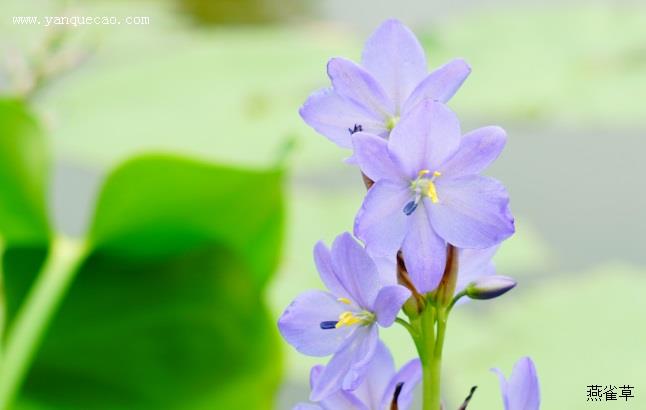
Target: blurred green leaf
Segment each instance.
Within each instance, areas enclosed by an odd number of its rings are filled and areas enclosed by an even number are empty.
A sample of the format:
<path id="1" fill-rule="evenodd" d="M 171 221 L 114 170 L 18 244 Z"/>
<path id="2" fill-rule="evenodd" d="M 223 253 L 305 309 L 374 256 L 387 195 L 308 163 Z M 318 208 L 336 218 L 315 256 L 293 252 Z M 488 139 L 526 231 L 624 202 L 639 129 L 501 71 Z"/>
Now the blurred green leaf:
<path id="1" fill-rule="evenodd" d="M 22 248 L 22 255 L 29 255 L 15 260 L 25 269 L 20 269 L 20 278 L 6 275 L 1 282 L 5 290 L 4 295 L 0 295 L 0 300 L 5 310 L 3 327 L 9 327 L 36 274 L 44 260 L 45 248 L 49 238 L 49 226 L 46 203 L 47 179 L 49 160 L 46 143 L 41 127 L 23 101 L 12 99 L 0 99 L 0 236 L 3 240 L 9 257 L 10 250 L 15 246 Z M 4 258 L 3 266 L 8 263 Z"/>
<path id="2" fill-rule="evenodd" d="M 5 251 L 2 260 L 2 269 L 3 275 L 5 314 L 6 328 L 9 328 L 31 287 L 37 277 L 42 265 L 45 261 L 47 254 L 46 244 L 41 245 L 8 247 Z"/>
<path id="3" fill-rule="evenodd" d="M 99 198 L 89 238 L 97 249 L 115 252 L 133 257 L 160 257 L 190 249 L 205 243 L 219 242 L 233 248 L 246 261 L 258 285 L 264 284 L 279 262 L 279 246 L 282 233 L 283 208 L 281 183 L 282 171 L 278 170 L 266 172 L 227 168 L 168 155 L 146 155 L 129 161 L 114 171 L 105 184 Z"/>
<path id="4" fill-rule="evenodd" d="M 280 351 L 275 328 L 265 304 L 263 285 L 275 270 L 281 244 L 283 215 L 281 170 L 251 171 L 227 168 L 169 155 L 147 155 L 128 161 L 108 176 L 98 200 L 95 217 L 88 238 L 92 251 L 78 273 L 49 328 L 22 389 L 17 408 L 85 409 L 155 409 L 272 408 L 281 373 Z M 32 249 L 13 248 L 7 253 L 4 263 L 6 275 L 18 283 L 40 254 Z"/>
<path id="5" fill-rule="evenodd" d="M 274 394 L 280 379 L 279 351 L 273 323 L 268 317 L 261 294 L 251 280 L 246 264 L 225 248 L 217 245 L 203 247 L 161 259 L 135 259 L 97 252 L 87 261 L 65 299 L 36 358 L 23 390 L 23 396 L 45 408 L 104 409 L 132 409 L 271 408 Z"/>
<path id="6" fill-rule="evenodd" d="M 292 0 L 222 0 L 215 1 L 211 0 L 178 0 L 178 7 L 192 17 L 195 21 L 205 25 L 228 24 L 252 24 L 276 22 L 282 20 L 293 19 L 296 13 L 301 13 L 306 6 L 307 2 Z"/>
<path id="7" fill-rule="evenodd" d="M 41 244 L 47 241 L 49 234 L 49 226 L 46 208 L 46 187 L 49 162 L 46 144 L 40 127 L 23 102 L 16 100 L 0 99 L 0 234 L 8 244 Z"/>

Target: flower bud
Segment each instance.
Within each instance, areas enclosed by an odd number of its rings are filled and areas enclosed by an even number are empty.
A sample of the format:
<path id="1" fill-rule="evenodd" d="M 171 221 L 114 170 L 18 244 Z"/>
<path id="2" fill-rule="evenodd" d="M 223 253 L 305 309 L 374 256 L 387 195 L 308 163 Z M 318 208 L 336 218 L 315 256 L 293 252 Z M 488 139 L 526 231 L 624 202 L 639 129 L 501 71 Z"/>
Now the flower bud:
<path id="1" fill-rule="evenodd" d="M 467 296 L 472 299 L 477 299 L 481 300 L 492 299 L 502 295 L 516 286 L 517 282 L 510 277 L 497 275 L 491 275 L 482 277 L 472 282 L 467 286 L 466 291 Z"/>
<path id="2" fill-rule="evenodd" d="M 415 296 L 411 296 L 404 304 L 402 308 L 405 314 L 411 319 L 417 318 L 420 314 L 421 307 L 419 302 Z"/>

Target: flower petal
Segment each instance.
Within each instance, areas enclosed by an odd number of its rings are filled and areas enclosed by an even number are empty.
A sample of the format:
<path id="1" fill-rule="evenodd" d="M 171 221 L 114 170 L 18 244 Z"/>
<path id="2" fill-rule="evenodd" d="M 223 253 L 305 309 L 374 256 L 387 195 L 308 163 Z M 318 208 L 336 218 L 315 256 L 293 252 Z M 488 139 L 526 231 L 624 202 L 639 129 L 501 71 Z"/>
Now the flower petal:
<path id="1" fill-rule="evenodd" d="M 497 375 L 499 379 L 499 383 L 504 406 L 504 410 L 512 410 L 510 408 L 508 394 L 509 387 L 507 382 L 503 373 L 500 369 L 496 368 L 492 368 L 491 371 Z"/>
<path id="2" fill-rule="evenodd" d="M 540 389 L 535 367 L 533 361 L 528 357 L 523 357 L 515 365 L 508 382 L 508 394 L 510 410 L 538 410 L 540 405 Z"/>
<path id="3" fill-rule="evenodd" d="M 400 285 L 384 286 L 378 293 L 374 306 L 374 313 L 376 314 L 379 325 L 383 327 L 389 327 L 394 321 L 402 306 L 411 295 L 410 290 Z"/>
<path id="4" fill-rule="evenodd" d="M 436 186 L 439 199 L 439 203 L 432 204 L 429 211 L 432 226 L 443 239 L 460 248 L 484 248 L 494 246 L 510 236 L 514 233 L 514 220 L 509 208 L 509 197 L 504 187 L 499 182 L 492 178 L 474 175 L 451 179 L 438 178 Z"/>
<path id="5" fill-rule="evenodd" d="M 426 56 L 422 47 L 413 33 L 399 21 L 391 19 L 381 24 L 366 42 L 362 57 L 362 64 L 384 88 L 386 92 L 399 109 L 414 89 L 423 79 L 427 72 Z"/>
<path id="6" fill-rule="evenodd" d="M 393 116 L 394 110 L 393 104 L 377 81 L 363 68 L 351 61 L 343 58 L 333 58 L 328 62 L 327 71 L 333 85 L 334 91 L 340 95 L 364 107 L 371 112 L 376 114 L 376 118 L 381 118 L 384 122 Z"/>
<path id="7" fill-rule="evenodd" d="M 353 361 L 348 372 L 343 380 L 342 389 L 351 391 L 356 389 L 364 379 L 366 375 L 366 371 L 373 358 L 379 341 L 378 330 L 378 326 L 374 325 L 365 327 L 359 329 L 359 332 L 364 332 L 363 341 L 359 344 L 355 351 L 354 358 L 357 359 Z"/>
<path id="8" fill-rule="evenodd" d="M 462 291 L 471 282 L 481 277 L 495 274 L 495 268 L 492 259 L 499 247 L 498 246 L 481 249 L 459 249 L 458 258 L 458 275 L 456 287 L 456 293 Z M 461 300 L 469 300 L 465 298 Z"/>
<path id="9" fill-rule="evenodd" d="M 389 134 L 381 115 L 372 112 L 361 105 L 341 96 L 331 89 L 323 89 L 312 94 L 300 109 L 299 112 L 304 121 L 318 132 L 339 146 L 345 148 L 352 148 L 351 136 L 354 129 L 359 128 L 367 132 L 385 137 Z"/>
<path id="10" fill-rule="evenodd" d="M 351 340 L 339 351 L 333 356 L 321 374 L 319 380 L 313 388 L 310 396 L 310 400 L 315 401 L 320 401 L 331 395 L 341 389 L 346 390 L 355 390 L 365 377 L 365 371 L 376 350 L 378 339 L 378 333 L 377 326 L 368 326 L 356 328 Z"/>
<path id="11" fill-rule="evenodd" d="M 397 402 L 399 410 L 404 410 L 409 408 L 412 403 L 414 397 L 413 394 L 414 390 L 422 379 L 422 367 L 419 359 L 414 359 L 405 364 L 399 371 L 398 373 L 393 376 L 384 392 L 381 402 L 382 404 L 379 408 L 387 409 L 390 408 L 393 400 L 395 391 L 398 385 L 402 384 Z"/>
<path id="12" fill-rule="evenodd" d="M 354 156 L 353 157 L 363 173 L 373 181 L 377 181 L 382 179 L 399 180 L 404 180 L 406 177 L 392 160 L 388 151 L 388 144 L 385 139 L 368 133 L 359 132 L 354 134 L 352 138 Z"/>
<path id="13" fill-rule="evenodd" d="M 324 399 L 320 402 L 323 410 L 369 410 L 352 392 L 348 392 L 340 390 L 337 392 L 332 394 Z"/>
<path id="14" fill-rule="evenodd" d="M 438 170 L 439 166 L 456 152 L 460 143 L 460 126 L 456 115 L 443 104 L 429 100 L 425 100 L 404 116 L 391 132 L 388 144 L 391 155 L 395 162 L 411 180 L 415 179 L 421 170 L 427 169 L 432 172 Z"/>
<path id="15" fill-rule="evenodd" d="M 442 277 L 446 262 L 447 244 L 441 237 L 437 235 L 431 226 L 427 210 L 428 206 L 425 199 L 424 206 L 420 206 L 413 214 L 409 216 L 408 227 L 408 231 L 402 246 L 403 256 L 408 273 L 414 285 L 420 293 L 424 293 L 432 291 L 436 288 Z"/>
<path id="16" fill-rule="evenodd" d="M 395 366 L 393 358 L 390 352 L 383 342 L 379 341 L 377 345 L 375 353 L 367 369 L 365 378 L 362 384 L 353 392 L 369 409 L 385 409 L 391 407 L 378 407 L 384 391 L 388 388 L 388 385 L 395 373 Z"/>
<path id="17" fill-rule="evenodd" d="M 335 296 L 329 293 L 320 291 L 308 291 L 300 295 L 288 306 L 279 319 L 278 324 L 280 332 L 287 342 L 293 346 L 301 353 L 312 356 L 326 356 L 339 350 L 353 330 L 350 326 L 331 329 L 321 329 L 320 323 L 327 321 L 335 321 L 344 310 L 346 306 L 336 300 Z"/>
<path id="18" fill-rule="evenodd" d="M 371 255 L 372 258 L 376 265 L 379 272 L 381 282 L 383 286 L 389 285 L 393 285 L 397 284 L 397 264 L 396 255 L 387 256 L 383 255 Z"/>
<path id="19" fill-rule="evenodd" d="M 320 401 L 316 408 L 323 410 L 355 410 L 359 409 L 364 410 L 368 410 L 358 398 L 353 393 L 339 390 L 337 392 L 333 393 Z M 325 366 L 319 365 L 314 367 L 313 367 L 310 373 L 310 387 L 312 388 L 317 385 L 321 375 L 325 368 Z"/>
<path id="20" fill-rule="evenodd" d="M 354 231 L 356 236 L 364 242 L 369 253 L 375 255 L 384 255 L 388 257 L 394 257 L 399 249 L 406 233 L 407 220 L 402 208 L 411 200 L 412 196 L 407 184 L 399 183 L 387 180 L 379 180 L 369 190 L 355 219 Z"/>
<path id="21" fill-rule="evenodd" d="M 317 383 L 321 373 L 323 372 L 325 366 L 321 365 L 316 365 L 311 368 L 310 373 L 310 380 L 309 378 L 310 384 L 310 388 L 313 388 Z"/>
<path id="22" fill-rule="evenodd" d="M 425 99 L 429 99 L 439 101 L 445 103 L 449 101 L 466 79 L 471 71 L 470 66 L 462 59 L 454 59 L 431 73 L 417 85 L 404 105 L 404 113 L 413 108 L 418 104 Z"/>
<path id="23" fill-rule="evenodd" d="M 441 170 L 444 175 L 449 175 L 453 178 L 460 176 L 467 175 L 478 174 L 490 165 L 500 154 L 506 143 L 506 133 L 502 128 L 495 126 L 488 126 L 471 131 L 462 137 L 458 151 L 441 166 Z"/>
<path id="24" fill-rule="evenodd" d="M 361 308 L 371 310 L 378 293 L 381 286 L 379 274 L 377 267 L 366 251 L 349 233 L 345 232 L 337 237 L 332 246 L 332 262 L 340 284 L 344 287 L 349 295 L 351 300 L 356 302 Z"/>
<path id="25" fill-rule="evenodd" d="M 293 407 L 293 410 L 324 410 L 324 408 L 316 404 L 304 403 L 299 403 Z M 350 408 L 347 409 L 351 409 L 351 406 Z"/>
<path id="26" fill-rule="evenodd" d="M 352 298 L 341 282 L 334 267 L 332 260 L 332 256 L 330 251 L 323 242 L 319 241 L 314 248 L 314 260 L 321 279 L 327 288 L 334 296 L 339 297 Z"/>

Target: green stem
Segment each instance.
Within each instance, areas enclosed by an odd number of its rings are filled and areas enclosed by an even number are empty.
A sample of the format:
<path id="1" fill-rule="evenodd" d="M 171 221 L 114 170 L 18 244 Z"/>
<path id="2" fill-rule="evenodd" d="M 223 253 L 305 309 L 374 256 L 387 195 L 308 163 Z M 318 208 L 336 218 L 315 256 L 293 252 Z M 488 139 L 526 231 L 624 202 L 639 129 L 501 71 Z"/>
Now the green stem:
<path id="1" fill-rule="evenodd" d="M 418 349 L 422 363 L 423 377 L 423 410 L 440 410 L 440 376 L 434 356 L 435 344 L 435 316 L 436 310 L 433 306 L 428 306 L 421 316 L 422 339 Z"/>
<path id="2" fill-rule="evenodd" d="M 446 309 L 441 309 L 438 314 L 437 323 L 437 337 L 434 352 L 434 356 L 440 360 L 442 356 L 444 341 L 446 332 L 447 318 L 447 313 Z"/>
<path id="3" fill-rule="evenodd" d="M 450 313 L 453 308 L 458 301 L 467 294 L 466 290 L 464 290 L 457 294 L 456 294 L 451 302 L 450 306 L 449 304 L 447 315 Z"/>
<path id="4" fill-rule="evenodd" d="M 399 324 L 405 328 L 409 333 L 414 340 L 416 340 L 419 338 L 419 334 L 418 330 L 414 328 L 411 324 L 404 319 L 397 317 L 394 321 Z"/>
<path id="5" fill-rule="evenodd" d="M 423 410 L 441 410 L 441 379 L 442 357 L 448 314 L 448 309 L 444 307 L 437 308 L 433 307 L 429 307 L 421 316 L 422 339 L 418 345 L 418 349 L 422 363 L 423 373 Z"/>
<path id="6" fill-rule="evenodd" d="M 80 264 L 84 259 L 87 249 L 85 243 L 75 241 L 62 237 L 55 237 L 52 241 L 48 255 L 40 273 L 20 309 L 7 335 L 4 358 L 0 366 L 0 410 L 5 410 L 9 408 L 22 383 L 47 326 L 60 303 Z"/>

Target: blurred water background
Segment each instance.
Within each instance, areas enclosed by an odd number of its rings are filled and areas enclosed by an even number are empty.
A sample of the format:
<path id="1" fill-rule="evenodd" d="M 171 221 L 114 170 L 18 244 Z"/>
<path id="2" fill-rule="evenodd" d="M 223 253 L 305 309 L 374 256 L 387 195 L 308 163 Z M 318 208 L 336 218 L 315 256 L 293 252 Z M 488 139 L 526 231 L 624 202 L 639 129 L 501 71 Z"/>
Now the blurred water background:
<path id="1" fill-rule="evenodd" d="M 273 164 L 286 140 L 296 140 L 290 159 L 287 236 L 281 267 L 270 288 L 271 307 L 276 317 L 298 292 L 321 286 L 310 255 L 314 243 L 350 229 L 364 192 L 357 170 L 342 162 L 347 155 L 309 128 L 298 118 L 298 108 L 312 90 L 328 85 L 324 63 L 334 55 L 358 60 L 363 40 L 384 18 L 398 17 L 412 28 L 423 42 L 432 68 L 454 57 L 464 57 L 474 68 L 471 76 L 450 104 L 461 118 L 464 131 L 488 124 L 500 124 L 509 132 L 509 145 L 490 173 L 508 186 L 519 232 L 502 247 L 496 259 L 499 273 L 519 278 L 519 287 L 505 298 L 489 303 L 472 303 L 455 310 L 448 330 L 445 365 L 445 395 L 450 408 L 456 407 L 471 385 L 480 386 L 472 403 L 474 409 L 501 408 L 496 378 L 487 369 L 500 366 L 507 373 L 520 355 L 532 355 L 540 374 L 545 409 L 586 409 L 586 385 L 634 385 L 636 398 L 614 406 L 629 409 L 646 409 L 646 339 L 644 290 L 646 286 L 646 109 L 646 7 L 640 1 L 465 1 L 459 2 L 322 0 L 317 2 L 277 1 L 105 1 L 65 2 L 4 0 L 0 6 L 0 47 L 4 56 L 35 48 L 46 34 L 43 27 L 13 25 L 10 17 L 71 14 L 152 17 L 148 26 L 101 26 L 70 28 L 70 42 L 90 55 L 80 67 L 45 88 L 33 102 L 50 128 L 56 159 L 52 210 L 60 227 L 72 235 L 84 231 L 98 183 L 107 168 L 132 153 L 151 148 L 190 153 L 227 163 L 261 166 Z M 303 357 L 286 345 L 286 374 L 276 407 L 283 410 L 308 396 L 308 367 L 320 361 Z M 403 329 L 394 327 L 382 333 L 401 364 L 415 352 Z"/>

